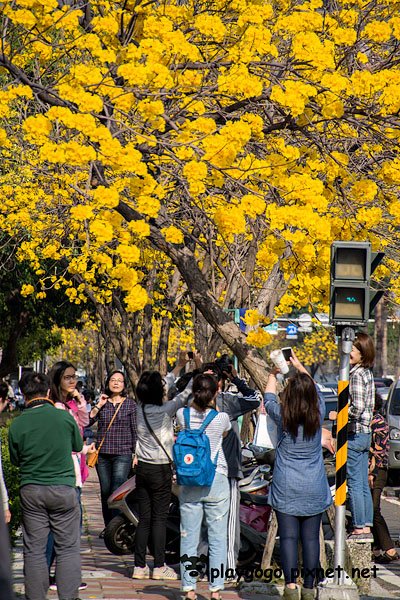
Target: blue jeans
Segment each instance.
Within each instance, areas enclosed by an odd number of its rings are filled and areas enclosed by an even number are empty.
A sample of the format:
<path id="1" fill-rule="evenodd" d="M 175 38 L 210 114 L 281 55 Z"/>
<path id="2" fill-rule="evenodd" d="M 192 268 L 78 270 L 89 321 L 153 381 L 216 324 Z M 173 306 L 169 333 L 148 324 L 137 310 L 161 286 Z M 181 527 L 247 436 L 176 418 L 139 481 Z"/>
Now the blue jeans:
<path id="1" fill-rule="evenodd" d="M 209 548 L 209 588 L 212 592 L 224 589 L 225 572 L 227 560 L 227 528 L 230 492 L 227 477 L 217 472 L 211 487 L 190 487 L 182 486 L 179 493 L 181 524 L 181 541 L 180 545 L 182 590 L 186 592 L 196 589 L 196 567 L 200 557 L 197 557 L 197 549 L 200 541 L 201 527 L 204 516 L 207 529 Z"/>
<path id="2" fill-rule="evenodd" d="M 113 517 L 119 514 L 119 511 L 109 509 L 107 502 L 110 495 L 128 479 L 132 464 L 132 455 L 119 455 L 100 453 L 96 468 L 99 479 L 101 492 L 101 500 L 103 517 L 105 526 L 110 522 Z"/>
<path id="3" fill-rule="evenodd" d="M 349 494 L 350 506 L 354 528 L 362 528 L 372 526 L 373 522 L 373 505 L 370 488 L 368 482 L 368 462 L 371 437 L 371 433 L 350 433 L 348 437 L 347 481 Z"/>

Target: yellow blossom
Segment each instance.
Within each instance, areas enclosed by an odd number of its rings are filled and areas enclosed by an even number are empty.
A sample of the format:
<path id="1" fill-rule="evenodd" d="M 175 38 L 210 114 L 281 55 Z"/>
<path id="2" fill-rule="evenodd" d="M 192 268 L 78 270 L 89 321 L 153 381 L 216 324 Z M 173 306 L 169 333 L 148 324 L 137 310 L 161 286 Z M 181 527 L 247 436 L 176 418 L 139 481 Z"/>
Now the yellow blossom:
<path id="1" fill-rule="evenodd" d="M 167 242 L 174 244 L 179 244 L 183 243 L 184 239 L 183 232 L 176 227 L 174 226 L 168 226 L 170 227 L 163 228 L 161 229 L 161 233 L 162 233 Z"/>
<path id="2" fill-rule="evenodd" d="M 272 339 L 271 335 L 261 328 L 251 331 L 247 334 L 247 338 L 246 340 L 249 345 L 259 348 L 265 347 L 271 343 Z"/>

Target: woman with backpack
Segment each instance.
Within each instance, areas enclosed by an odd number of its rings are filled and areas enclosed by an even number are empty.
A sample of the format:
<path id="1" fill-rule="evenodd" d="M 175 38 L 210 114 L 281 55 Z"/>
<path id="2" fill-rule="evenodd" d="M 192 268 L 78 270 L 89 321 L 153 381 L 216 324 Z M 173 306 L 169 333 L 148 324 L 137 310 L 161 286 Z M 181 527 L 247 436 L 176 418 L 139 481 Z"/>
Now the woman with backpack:
<path id="1" fill-rule="evenodd" d="M 203 516 L 206 524 L 209 548 L 209 589 L 211 593 L 211 600 L 220 600 L 220 590 L 223 590 L 227 557 L 227 528 L 230 490 L 228 480 L 228 470 L 222 446 L 223 439 L 231 428 L 230 418 L 226 413 L 214 411 L 218 390 L 218 382 L 211 374 L 198 374 L 193 381 L 193 401 L 190 408 L 180 409 L 177 414 L 178 426 L 185 432 L 202 428 L 208 439 L 209 456 L 208 461 L 202 460 L 203 468 L 199 475 L 200 480 L 204 474 L 206 463 L 214 465 L 210 476 L 211 484 L 205 486 L 202 480 L 197 481 L 194 473 L 192 485 L 187 485 L 191 478 L 190 467 L 196 464 L 197 457 L 188 452 L 182 454 L 182 460 L 177 460 L 181 455 L 179 448 L 181 432 L 174 448 L 174 453 L 178 479 L 178 484 L 183 483 L 180 489 L 181 543 L 180 548 L 182 589 L 185 593 L 185 600 L 196 600 L 196 564 L 200 558 L 196 556 L 200 539 Z M 183 481 L 179 480 L 181 471 Z M 185 447 L 183 441 L 180 450 Z"/>
<path id="2" fill-rule="evenodd" d="M 278 437 L 273 479 L 270 490 L 269 502 L 276 513 L 279 529 L 282 566 L 285 578 L 284 599 L 298 600 L 299 592 L 295 582 L 298 576 L 298 540 L 301 539 L 303 554 L 304 582 L 301 592 L 301 600 L 312 600 L 314 596 L 314 586 L 319 565 L 319 535 L 322 513 L 333 503 L 324 465 L 321 444 L 321 428 L 325 413 L 325 402 L 318 393 L 314 381 L 292 351 L 291 364 L 299 371 L 287 380 L 287 384 L 280 396 L 280 404 L 277 400 L 277 381 L 274 373 L 270 373 L 264 396 L 266 412 L 277 423 Z"/>

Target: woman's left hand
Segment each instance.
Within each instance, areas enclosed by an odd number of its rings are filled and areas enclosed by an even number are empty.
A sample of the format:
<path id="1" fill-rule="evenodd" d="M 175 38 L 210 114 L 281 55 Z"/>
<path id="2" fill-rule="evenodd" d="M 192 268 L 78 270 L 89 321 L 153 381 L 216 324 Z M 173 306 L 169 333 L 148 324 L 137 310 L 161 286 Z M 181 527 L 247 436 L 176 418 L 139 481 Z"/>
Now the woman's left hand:
<path id="1" fill-rule="evenodd" d="M 290 359 L 289 359 L 294 368 L 300 372 L 309 375 L 308 371 L 307 370 L 302 364 L 296 355 L 293 349 L 292 347 L 292 349 Z"/>
<path id="2" fill-rule="evenodd" d="M 83 449 L 83 453 L 86 454 L 90 454 L 95 452 L 96 451 L 96 447 L 94 442 L 93 441 L 90 445 L 84 444 Z"/>
<path id="3" fill-rule="evenodd" d="M 335 454 L 335 448 L 334 441 L 332 437 L 332 433 L 327 429 L 326 428 L 322 428 L 321 433 L 321 446 L 327 449 L 333 454 Z"/>

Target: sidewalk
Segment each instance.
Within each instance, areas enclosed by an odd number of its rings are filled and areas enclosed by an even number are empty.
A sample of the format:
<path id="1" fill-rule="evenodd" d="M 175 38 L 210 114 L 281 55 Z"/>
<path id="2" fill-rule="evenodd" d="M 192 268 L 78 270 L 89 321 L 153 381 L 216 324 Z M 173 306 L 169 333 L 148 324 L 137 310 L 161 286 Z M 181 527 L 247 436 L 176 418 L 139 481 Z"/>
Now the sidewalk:
<path id="1" fill-rule="evenodd" d="M 151 580 L 140 581 L 131 579 L 133 564 L 132 556 L 117 557 L 109 553 L 99 535 L 103 528 L 98 480 L 96 472 L 91 470 L 89 479 L 84 485 L 82 498 L 84 510 L 84 529 L 81 546 L 82 578 L 88 585 L 87 589 L 80 592 L 80 600 L 179 600 L 183 597 L 180 589 L 180 582 L 159 582 Z M 371 595 L 367 598 L 391 599 L 400 597 L 400 562 L 386 568 L 380 567 L 377 580 L 372 581 Z M 224 600 L 260 600 L 277 599 L 283 586 L 274 586 L 268 587 L 261 583 L 245 584 L 238 589 L 234 584 L 227 585 L 222 595 Z M 20 541 L 14 553 L 14 569 L 15 588 L 19 598 L 23 598 L 23 579 L 22 542 Z M 397 535 L 400 529 L 400 504 L 384 502 L 384 513 L 390 528 Z M 209 596 L 207 583 L 202 582 L 198 586 L 198 600 L 208 600 Z M 49 590 L 47 600 L 57 600 L 57 593 Z"/>

